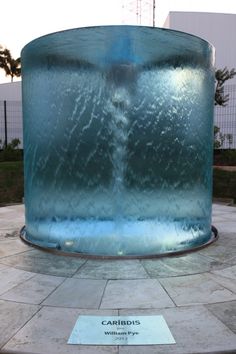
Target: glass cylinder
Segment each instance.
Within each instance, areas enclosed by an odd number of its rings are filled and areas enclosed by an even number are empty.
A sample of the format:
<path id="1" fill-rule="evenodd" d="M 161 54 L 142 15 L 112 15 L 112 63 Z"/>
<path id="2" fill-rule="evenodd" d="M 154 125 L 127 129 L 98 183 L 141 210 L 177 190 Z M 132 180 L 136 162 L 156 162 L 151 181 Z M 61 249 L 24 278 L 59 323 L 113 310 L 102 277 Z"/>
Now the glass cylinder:
<path id="1" fill-rule="evenodd" d="M 187 250 L 208 242 L 211 236 L 212 170 L 214 81 L 214 49 L 210 44 L 200 38 L 181 32 L 157 28 L 134 26 L 103 26 L 68 30 L 44 36 L 29 43 L 22 51 L 24 142 L 26 226 L 25 238 L 32 243 L 43 247 L 84 254 L 118 256 L 152 255 Z"/>

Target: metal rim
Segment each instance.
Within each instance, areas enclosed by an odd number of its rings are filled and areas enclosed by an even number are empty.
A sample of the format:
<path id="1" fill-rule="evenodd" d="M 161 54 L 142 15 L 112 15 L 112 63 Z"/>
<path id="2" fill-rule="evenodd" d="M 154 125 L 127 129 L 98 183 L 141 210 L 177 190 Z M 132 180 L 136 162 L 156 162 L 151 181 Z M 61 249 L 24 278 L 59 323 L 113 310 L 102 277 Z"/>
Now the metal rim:
<path id="1" fill-rule="evenodd" d="M 218 231 L 212 224 L 211 231 L 212 229 L 212 235 L 210 239 L 205 243 L 201 245 L 188 249 L 177 251 L 163 253 L 159 254 L 143 255 L 127 255 L 123 256 L 95 255 L 82 253 L 70 252 L 61 251 L 57 249 L 52 249 L 48 248 L 35 244 L 28 240 L 25 236 L 25 226 L 21 229 L 20 233 L 20 237 L 23 242 L 37 249 L 45 251 L 45 252 L 57 255 L 72 257 L 75 257 L 91 259 L 107 259 L 111 260 L 132 259 L 154 259 L 166 257 L 180 256 L 186 254 L 198 251 L 208 246 L 214 242 L 219 238 Z"/>

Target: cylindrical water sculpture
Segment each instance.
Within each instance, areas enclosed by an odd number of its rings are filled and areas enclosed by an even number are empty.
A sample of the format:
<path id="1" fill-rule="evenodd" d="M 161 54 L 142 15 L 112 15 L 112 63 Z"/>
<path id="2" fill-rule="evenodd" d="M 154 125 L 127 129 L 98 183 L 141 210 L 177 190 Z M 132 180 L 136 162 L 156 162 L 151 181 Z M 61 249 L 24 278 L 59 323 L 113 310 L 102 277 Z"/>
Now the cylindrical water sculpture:
<path id="1" fill-rule="evenodd" d="M 130 255 L 151 255 L 186 250 L 207 243 L 212 237 L 211 228 L 212 151 L 213 139 L 214 52 L 211 45 L 200 38 L 176 31 L 145 27 L 127 26 L 105 26 L 69 30 L 48 35 L 30 42 L 22 51 L 25 181 L 26 224 L 24 238 L 34 244 L 63 251 L 99 255 L 121 256 Z"/>

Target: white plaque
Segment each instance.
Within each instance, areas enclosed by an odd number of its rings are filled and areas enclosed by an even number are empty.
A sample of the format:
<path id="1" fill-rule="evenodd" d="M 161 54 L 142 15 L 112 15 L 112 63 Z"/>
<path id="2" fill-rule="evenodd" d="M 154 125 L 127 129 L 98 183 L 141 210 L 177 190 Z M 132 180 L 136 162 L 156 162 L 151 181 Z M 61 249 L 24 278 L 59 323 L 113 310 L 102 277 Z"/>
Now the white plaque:
<path id="1" fill-rule="evenodd" d="M 101 345 L 143 345 L 166 344 L 172 344 L 176 343 L 163 316 L 88 316 L 80 315 L 73 329 L 67 344 Z"/>

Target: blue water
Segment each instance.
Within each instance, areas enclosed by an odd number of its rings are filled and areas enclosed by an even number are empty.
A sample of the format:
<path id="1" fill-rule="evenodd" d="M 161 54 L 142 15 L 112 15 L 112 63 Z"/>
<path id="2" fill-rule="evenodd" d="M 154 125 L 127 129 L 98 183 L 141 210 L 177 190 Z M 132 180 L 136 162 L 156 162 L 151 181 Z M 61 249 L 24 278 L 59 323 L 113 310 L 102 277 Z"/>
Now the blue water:
<path id="1" fill-rule="evenodd" d="M 52 247 L 71 252 L 80 252 L 101 255 L 136 255 L 155 254 L 187 249 L 206 242 L 211 236 L 212 140 L 212 128 L 214 80 L 210 45 L 198 38 L 177 32 L 138 27 L 115 26 L 63 32 L 41 38 L 29 44 L 22 52 L 25 176 L 26 231 L 28 240 L 46 247 Z M 176 53 L 181 53 L 181 59 Z"/>

